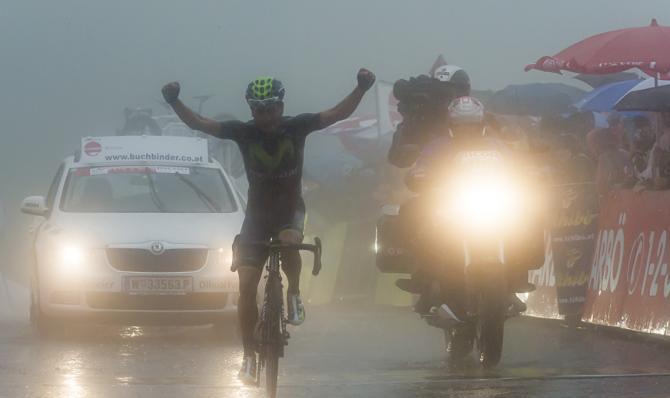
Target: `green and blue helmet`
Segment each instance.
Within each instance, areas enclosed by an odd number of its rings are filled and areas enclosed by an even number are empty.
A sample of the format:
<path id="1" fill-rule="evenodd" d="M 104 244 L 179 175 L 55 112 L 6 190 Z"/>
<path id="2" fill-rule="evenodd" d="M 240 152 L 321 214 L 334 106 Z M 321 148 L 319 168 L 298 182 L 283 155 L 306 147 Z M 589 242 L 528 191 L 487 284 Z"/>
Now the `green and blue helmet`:
<path id="1" fill-rule="evenodd" d="M 285 89 L 281 81 L 272 77 L 260 77 L 249 83 L 245 97 L 250 106 L 262 105 L 260 106 L 273 104 L 284 101 Z"/>

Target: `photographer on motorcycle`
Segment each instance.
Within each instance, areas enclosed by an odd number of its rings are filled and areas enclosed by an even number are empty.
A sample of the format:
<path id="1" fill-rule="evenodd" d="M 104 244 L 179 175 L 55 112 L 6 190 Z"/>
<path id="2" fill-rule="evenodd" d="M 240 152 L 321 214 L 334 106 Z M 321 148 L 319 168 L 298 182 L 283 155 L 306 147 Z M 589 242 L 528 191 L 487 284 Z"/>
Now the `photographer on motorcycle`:
<path id="1" fill-rule="evenodd" d="M 432 183 L 433 175 L 446 171 L 457 152 L 468 150 L 493 150 L 503 153 L 509 152 L 501 141 L 491 138 L 487 134 L 484 106 L 477 99 L 464 95 L 452 101 L 445 112 L 449 123 L 443 133 L 425 145 L 419 156 L 415 166 L 410 170 L 406 180 L 407 185 L 413 192 L 419 192 Z M 465 293 L 457 281 L 463 280 L 457 270 L 450 276 L 441 265 L 445 262 L 444 253 L 437 253 L 434 247 L 418 247 L 414 247 L 416 270 L 410 279 L 399 279 L 395 284 L 402 290 L 421 295 L 414 310 L 425 315 L 437 310 L 447 317 L 460 322 L 465 317 L 463 301 Z M 406 219 L 411 230 L 419 233 L 426 221 L 423 200 L 420 196 L 402 206 L 399 216 Z M 527 284 L 527 272 L 515 272 L 509 277 L 512 291 L 524 290 Z M 525 304 L 518 299 L 514 293 L 509 296 L 509 314 L 515 315 L 526 310 Z M 425 241 L 421 237 L 416 241 Z"/>
<path id="2" fill-rule="evenodd" d="M 407 151 L 408 146 L 421 148 L 432 140 L 439 137 L 444 126 L 448 123 L 445 110 L 453 99 L 464 96 L 469 96 L 471 91 L 470 78 L 465 70 L 455 65 L 444 65 L 435 69 L 431 76 L 423 75 L 408 80 L 402 79 L 397 81 L 394 85 L 393 94 L 398 100 L 398 111 L 403 117 L 403 122 L 399 124 L 393 138 L 392 144 L 388 154 L 388 160 L 394 166 L 404 168 L 412 166 L 418 157 L 418 151 Z"/>

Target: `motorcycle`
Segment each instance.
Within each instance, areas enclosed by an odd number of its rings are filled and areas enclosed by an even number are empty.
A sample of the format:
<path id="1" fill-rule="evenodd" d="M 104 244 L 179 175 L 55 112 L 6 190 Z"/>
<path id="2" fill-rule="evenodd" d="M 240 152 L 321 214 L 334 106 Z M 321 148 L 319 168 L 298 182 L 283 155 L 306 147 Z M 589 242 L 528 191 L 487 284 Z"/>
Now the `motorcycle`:
<path id="1" fill-rule="evenodd" d="M 480 146 L 475 143 L 456 152 L 445 164 L 444 171 L 430 172 L 412 171 L 406 179 L 406 185 L 417 195 L 393 211 L 387 210 L 378 222 L 376 247 L 377 251 L 377 266 L 382 272 L 421 273 L 428 276 L 424 294 L 429 296 L 432 309 L 423 315 L 428 324 L 444 330 L 450 360 L 457 361 L 469 355 L 475 347 L 480 364 L 486 369 L 498 365 L 502 355 L 505 322 L 509 314 L 510 298 L 514 293 L 527 285 L 527 270 L 539 268 L 544 262 L 544 234 L 541 219 L 541 197 L 517 166 L 510 163 L 501 151 Z"/>

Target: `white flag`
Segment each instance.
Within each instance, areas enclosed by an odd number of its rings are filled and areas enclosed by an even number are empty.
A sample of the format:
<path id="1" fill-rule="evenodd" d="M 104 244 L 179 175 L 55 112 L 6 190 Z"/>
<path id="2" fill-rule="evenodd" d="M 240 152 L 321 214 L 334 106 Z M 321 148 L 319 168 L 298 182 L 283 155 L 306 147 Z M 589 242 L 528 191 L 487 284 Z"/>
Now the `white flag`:
<path id="1" fill-rule="evenodd" d="M 385 81 L 378 81 L 376 85 L 377 105 L 379 135 L 383 136 L 394 132 L 397 126 L 402 120 L 402 116 L 398 113 L 397 106 L 398 102 L 393 93 L 393 84 Z"/>

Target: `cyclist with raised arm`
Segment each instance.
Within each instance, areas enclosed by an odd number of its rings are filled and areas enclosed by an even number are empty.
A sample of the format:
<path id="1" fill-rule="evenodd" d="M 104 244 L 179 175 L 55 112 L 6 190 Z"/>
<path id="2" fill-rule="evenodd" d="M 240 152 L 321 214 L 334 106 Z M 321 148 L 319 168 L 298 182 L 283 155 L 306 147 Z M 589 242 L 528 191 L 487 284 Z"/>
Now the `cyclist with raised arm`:
<path id="1" fill-rule="evenodd" d="M 350 116 L 359 105 L 365 93 L 374 84 L 375 75 L 367 69 L 360 69 L 357 75 L 357 87 L 334 108 L 318 113 L 307 113 L 292 117 L 283 116 L 285 89 L 280 81 L 271 77 L 261 77 L 249 83 L 245 97 L 253 117 L 249 122 L 231 121 L 219 122 L 202 116 L 190 109 L 179 100 L 180 85 L 176 82 L 166 84 L 162 90 L 163 96 L 183 122 L 191 128 L 222 139 L 229 139 L 236 142 L 242 154 L 249 185 L 247 209 L 235 257 L 240 286 L 240 296 L 238 310 L 244 349 L 244 358 L 239 375 L 243 382 L 255 383 L 256 365 L 254 330 L 258 316 L 256 299 L 257 288 L 268 253 L 267 249 L 243 243 L 248 242 L 268 241 L 273 236 L 287 243 L 302 243 L 305 211 L 301 183 L 305 141 L 308 134 L 327 127 Z M 286 251 L 282 256 L 282 268 L 287 278 L 288 323 L 295 325 L 301 324 L 305 318 L 305 310 L 300 296 L 299 283 L 301 263 L 298 251 Z"/>

